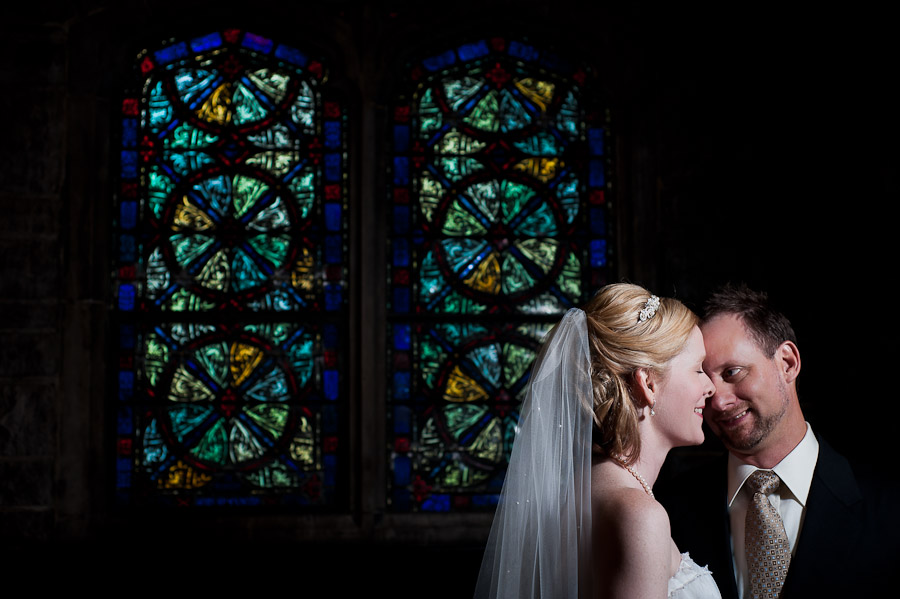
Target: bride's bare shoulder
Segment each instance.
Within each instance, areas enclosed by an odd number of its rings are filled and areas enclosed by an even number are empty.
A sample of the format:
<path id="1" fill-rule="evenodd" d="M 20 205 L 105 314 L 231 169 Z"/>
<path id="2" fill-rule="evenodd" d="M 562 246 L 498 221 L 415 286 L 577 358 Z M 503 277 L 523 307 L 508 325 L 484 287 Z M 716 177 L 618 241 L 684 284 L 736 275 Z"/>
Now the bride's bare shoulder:
<path id="1" fill-rule="evenodd" d="M 628 537 L 633 541 L 659 542 L 670 538 L 670 526 L 668 516 L 663 506 L 653 499 L 642 489 L 632 485 L 628 473 L 623 471 L 619 473 L 612 469 L 605 471 L 592 471 L 592 517 L 594 530 L 618 538 Z"/>

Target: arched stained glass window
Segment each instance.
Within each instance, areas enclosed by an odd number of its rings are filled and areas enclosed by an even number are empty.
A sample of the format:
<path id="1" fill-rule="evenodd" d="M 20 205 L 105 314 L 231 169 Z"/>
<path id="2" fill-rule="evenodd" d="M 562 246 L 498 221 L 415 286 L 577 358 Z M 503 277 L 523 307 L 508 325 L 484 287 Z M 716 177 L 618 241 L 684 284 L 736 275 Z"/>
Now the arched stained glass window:
<path id="1" fill-rule="evenodd" d="M 493 505 L 498 497 L 515 430 L 519 405 L 526 392 L 531 366 L 543 336 L 568 308 L 582 304 L 608 277 L 607 197 L 609 188 L 608 113 L 599 102 L 596 73 L 530 44 L 503 37 L 469 42 L 410 66 L 405 94 L 393 108 L 389 280 L 389 502 L 395 511 L 463 511 Z"/>
<path id="2" fill-rule="evenodd" d="M 341 380 L 347 301 L 345 121 L 341 102 L 330 95 L 324 63 L 292 47 L 247 31 L 229 29 L 143 51 L 136 60 L 134 90 L 122 101 L 120 181 L 116 203 L 116 242 L 114 247 L 116 382 L 117 501 L 123 505 L 334 505 L 345 493 L 345 462 L 342 451 L 346 390 Z"/>

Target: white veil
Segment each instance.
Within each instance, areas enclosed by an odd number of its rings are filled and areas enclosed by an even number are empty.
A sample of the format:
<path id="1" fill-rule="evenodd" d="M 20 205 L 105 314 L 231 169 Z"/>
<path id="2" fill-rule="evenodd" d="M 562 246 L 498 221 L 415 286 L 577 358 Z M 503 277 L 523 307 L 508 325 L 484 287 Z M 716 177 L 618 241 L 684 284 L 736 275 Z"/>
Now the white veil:
<path id="1" fill-rule="evenodd" d="M 572 308 L 548 335 L 533 369 L 529 390 L 524 401 L 508 469 L 474 593 L 476 598 L 586 598 L 591 596 L 591 478 L 592 386 L 590 376 L 590 354 L 585 312 Z"/>

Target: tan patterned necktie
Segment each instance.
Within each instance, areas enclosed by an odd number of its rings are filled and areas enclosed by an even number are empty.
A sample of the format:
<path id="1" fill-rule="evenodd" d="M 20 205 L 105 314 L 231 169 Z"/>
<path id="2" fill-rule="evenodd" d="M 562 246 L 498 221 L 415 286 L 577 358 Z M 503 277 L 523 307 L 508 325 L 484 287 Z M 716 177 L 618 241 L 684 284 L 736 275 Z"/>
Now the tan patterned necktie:
<path id="1" fill-rule="evenodd" d="M 767 495 L 778 491 L 782 480 L 772 471 L 756 470 L 746 481 L 753 493 L 746 517 L 745 537 L 747 562 L 753 598 L 776 599 L 781 592 L 791 559 L 789 542 L 780 515 L 768 500 Z"/>

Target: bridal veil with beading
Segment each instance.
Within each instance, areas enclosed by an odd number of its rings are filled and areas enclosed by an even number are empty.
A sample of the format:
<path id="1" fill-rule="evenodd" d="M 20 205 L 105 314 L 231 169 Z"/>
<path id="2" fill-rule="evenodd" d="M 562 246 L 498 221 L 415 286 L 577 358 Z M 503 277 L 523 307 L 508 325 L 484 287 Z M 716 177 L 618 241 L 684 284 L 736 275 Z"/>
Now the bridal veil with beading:
<path id="1" fill-rule="evenodd" d="M 585 312 L 572 308 L 548 335 L 534 366 L 528 392 L 523 403 L 509 465 L 474 593 L 477 598 L 586 598 L 591 596 L 591 491 L 592 385 L 590 375 L 590 353 Z"/>

